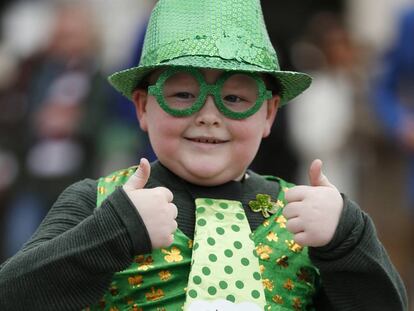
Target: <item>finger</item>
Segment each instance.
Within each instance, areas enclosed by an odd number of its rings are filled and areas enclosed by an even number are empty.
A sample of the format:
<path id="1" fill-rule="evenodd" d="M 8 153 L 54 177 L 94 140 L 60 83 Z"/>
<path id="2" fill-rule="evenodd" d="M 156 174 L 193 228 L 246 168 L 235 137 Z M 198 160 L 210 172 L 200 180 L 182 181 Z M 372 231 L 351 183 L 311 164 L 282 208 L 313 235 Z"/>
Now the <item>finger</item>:
<path id="1" fill-rule="evenodd" d="M 166 247 L 170 246 L 174 241 L 174 234 L 171 234 L 166 243 L 167 243 Z"/>
<path id="2" fill-rule="evenodd" d="M 323 164 L 321 160 L 319 159 L 315 159 L 311 164 L 309 170 L 308 175 L 309 173 L 309 181 L 311 186 L 326 186 L 330 187 L 333 186 L 329 181 L 327 177 L 323 174 L 322 169 Z"/>
<path id="3" fill-rule="evenodd" d="M 173 218 L 174 219 L 176 219 L 178 215 L 178 211 L 177 206 L 173 203 L 169 203 L 171 211 Z"/>
<path id="4" fill-rule="evenodd" d="M 173 221 L 172 227 L 171 230 L 172 234 L 173 233 L 177 230 L 178 226 L 178 225 L 176 221 Z"/>
<path id="5" fill-rule="evenodd" d="M 289 219 L 286 223 L 286 229 L 290 232 L 294 234 L 297 234 L 304 231 L 304 227 L 303 222 L 299 217 L 294 217 L 296 218 Z"/>
<path id="6" fill-rule="evenodd" d="M 129 191 L 140 189 L 144 188 L 144 187 L 148 180 L 150 176 L 151 168 L 149 163 L 147 159 L 143 158 L 142 158 L 138 167 L 134 174 L 133 174 L 123 186 L 124 190 Z"/>
<path id="7" fill-rule="evenodd" d="M 173 201 L 173 194 L 168 188 L 164 187 L 158 187 L 154 188 L 154 190 L 159 191 L 163 194 L 169 203 Z"/>
<path id="8" fill-rule="evenodd" d="M 170 235 L 166 235 L 160 242 L 158 246 L 159 247 L 154 247 L 153 245 L 153 248 L 168 247 L 174 242 L 174 235 L 172 232 Z"/>
<path id="9" fill-rule="evenodd" d="M 309 186 L 296 186 L 287 190 L 286 194 L 285 195 L 285 199 L 289 202 L 287 203 L 293 202 L 300 201 L 304 200 L 306 193 L 309 189 Z"/>
<path id="10" fill-rule="evenodd" d="M 288 203 L 283 209 L 283 213 L 282 211 L 283 216 L 287 219 L 292 219 L 290 218 L 298 217 L 303 209 L 303 205 L 302 202 L 290 202 L 292 203 Z"/>
<path id="11" fill-rule="evenodd" d="M 309 246 L 308 243 L 307 233 L 305 232 L 299 232 L 294 235 L 294 241 L 300 245 L 303 246 Z"/>

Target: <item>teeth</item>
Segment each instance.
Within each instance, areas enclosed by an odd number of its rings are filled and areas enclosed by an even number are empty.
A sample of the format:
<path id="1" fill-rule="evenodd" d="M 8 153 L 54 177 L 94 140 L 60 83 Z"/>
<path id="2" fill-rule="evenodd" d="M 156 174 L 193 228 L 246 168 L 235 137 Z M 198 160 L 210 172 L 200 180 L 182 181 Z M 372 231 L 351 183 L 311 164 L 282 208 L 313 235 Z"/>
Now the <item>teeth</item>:
<path id="1" fill-rule="evenodd" d="M 208 138 L 196 138 L 195 141 L 201 143 L 208 143 L 215 144 L 219 143 L 219 141 L 214 139 Z"/>

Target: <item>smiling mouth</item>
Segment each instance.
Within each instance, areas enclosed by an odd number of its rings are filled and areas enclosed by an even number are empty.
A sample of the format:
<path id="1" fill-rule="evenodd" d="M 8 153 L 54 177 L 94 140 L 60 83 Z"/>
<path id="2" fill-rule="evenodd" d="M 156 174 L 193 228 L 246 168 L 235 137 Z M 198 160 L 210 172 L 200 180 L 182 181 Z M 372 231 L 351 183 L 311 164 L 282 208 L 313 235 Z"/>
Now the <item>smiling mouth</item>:
<path id="1" fill-rule="evenodd" d="M 185 138 L 188 140 L 193 142 L 209 144 L 220 144 L 228 142 L 228 140 L 223 140 L 215 138 L 205 137 L 197 137 L 195 138 Z"/>

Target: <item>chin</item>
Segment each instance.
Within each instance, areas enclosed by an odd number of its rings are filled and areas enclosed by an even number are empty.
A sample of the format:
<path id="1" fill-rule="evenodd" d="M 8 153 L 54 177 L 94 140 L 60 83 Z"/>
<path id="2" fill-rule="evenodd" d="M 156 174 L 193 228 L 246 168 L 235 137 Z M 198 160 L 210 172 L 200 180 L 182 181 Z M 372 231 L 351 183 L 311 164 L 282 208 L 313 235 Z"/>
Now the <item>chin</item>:
<path id="1" fill-rule="evenodd" d="M 196 185 L 207 186 L 217 186 L 238 178 L 244 173 L 245 169 L 239 165 L 235 167 L 227 161 L 220 161 L 220 159 L 214 158 L 215 159 L 208 158 L 208 159 L 201 157 L 196 158 L 192 156 L 193 157 L 181 157 L 181 159 L 167 157 L 160 159 L 163 164 L 175 174 L 185 180 Z"/>
<path id="2" fill-rule="evenodd" d="M 198 166 L 193 166 L 185 167 L 184 174 L 183 178 L 190 182 L 198 185 L 207 186 L 215 186 L 220 185 L 235 179 L 239 177 L 243 172 L 234 172 L 227 166 L 222 167 L 214 165 L 207 165 L 203 163 Z"/>

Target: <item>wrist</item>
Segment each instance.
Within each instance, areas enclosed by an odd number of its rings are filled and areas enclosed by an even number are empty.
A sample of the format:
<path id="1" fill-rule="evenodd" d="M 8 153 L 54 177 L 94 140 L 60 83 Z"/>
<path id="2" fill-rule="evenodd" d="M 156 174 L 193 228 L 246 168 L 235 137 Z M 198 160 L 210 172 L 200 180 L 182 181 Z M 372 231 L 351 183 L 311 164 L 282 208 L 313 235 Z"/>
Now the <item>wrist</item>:
<path id="1" fill-rule="evenodd" d="M 358 206 L 354 202 L 350 201 L 346 195 L 341 194 L 343 201 L 343 208 L 333 237 L 329 243 L 324 246 L 318 247 L 310 247 L 309 249 L 311 257 L 315 257 L 323 259 L 334 259 L 340 257 L 345 253 L 347 253 L 349 249 L 354 247 L 357 242 L 361 232 L 363 229 L 363 222 L 362 213 Z"/>
<path id="2" fill-rule="evenodd" d="M 139 213 L 130 199 L 122 187 L 118 187 L 108 198 L 112 206 L 116 207 L 115 209 L 121 219 L 129 234 L 132 246 L 131 255 L 144 254 L 151 252 L 152 249 L 151 242 L 147 229 Z"/>

